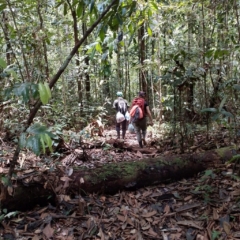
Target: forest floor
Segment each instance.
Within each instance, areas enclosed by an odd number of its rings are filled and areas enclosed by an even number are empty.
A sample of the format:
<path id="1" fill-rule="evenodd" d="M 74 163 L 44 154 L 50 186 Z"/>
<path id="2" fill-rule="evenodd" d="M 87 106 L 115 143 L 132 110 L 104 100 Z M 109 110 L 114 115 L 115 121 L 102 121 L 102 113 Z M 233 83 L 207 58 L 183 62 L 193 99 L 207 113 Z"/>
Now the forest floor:
<path id="1" fill-rule="evenodd" d="M 26 212 L 17 211 L 9 212 L 3 208 L 1 215 L 0 239 L 38 240 L 43 239 L 52 239 L 73 240 L 78 239 L 97 240 L 152 240 L 156 239 L 171 240 L 178 240 L 185 239 L 189 240 L 240 239 L 240 179 L 233 164 L 224 163 L 217 169 L 209 169 L 193 178 L 160 185 L 142 188 L 135 191 L 123 191 L 114 195 L 90 194 L 73 198 L 67 195 L 58 196 L 61 200 L 57 206 L 48 205 L 44 206 L 38 206 Z M 75 165 L 92 168 L 113 162 L 128 161 L 171 154 L 179 154 L 182 150 L 177 146 L 180 144 L 173 145 L 171 138 L 164 139 L 156 135 L 154 128 L 148 127 L 147 145 L 142 150 L 138 146 L 135 134 L 127 133 L 125 140 L 116 140 L 116 132 L 112 126 L 104 131 L 104 137 L 94 137 L 82 142 L 80 146 L 73 143 L 65 143 L 65 153 L 52 160 L 48 157 L 38 157 L 27 151 L 21 153 L 18 167 L 23 174 L 51 169 L 58 165 L 65 166 L 68 171 Z M 198 132 L 192 133 L 192 143 L 190 147 L 185 146 L 185 153 L 199 152 L 231 145 L 231 141 L 227 131 L 218 131 L 207 139 L 204 134 Z M 1 139 L 0 159 L 2 164 L 0 168 L 0 173 L 7 173 L 7 159 L 11 159 L 15 150 L 12 144 Z M 92 147 L 84 150 L 84 155 L 82 147 L 87 145 Z M 175 143 L 180 140 L 175 139 Z"/>

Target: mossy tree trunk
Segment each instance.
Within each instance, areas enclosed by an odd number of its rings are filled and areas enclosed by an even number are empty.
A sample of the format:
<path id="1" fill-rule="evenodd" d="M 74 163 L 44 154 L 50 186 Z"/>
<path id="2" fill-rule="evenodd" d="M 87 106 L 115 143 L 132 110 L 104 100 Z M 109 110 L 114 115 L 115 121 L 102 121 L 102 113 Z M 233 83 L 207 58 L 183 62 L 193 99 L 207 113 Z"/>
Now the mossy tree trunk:
<path id="1" fill-rule="evenodd" d="M 44 204 L 44 197 L 46 200 L 46 205 L 49 199 L 55 199 L 56 195 L 64 194 L 77 195 L 88 193 L 96 193 L 113 194 L 123 190 L 135 190 L 139 188 L 177 180 L 184 178 L 192 177 L 198 173 L 210 168 L 217 168 L 217 166 L 231 159 L 236 152 L 233 148 L 229 147 L 220 149 L 207 151 L 203 153 L 193 154 L 188 154 L 165 156 L 149 159 L 134 160 L 127 162 L 123 162 L 107 164 L 93 169 L 79 168 L 75 168 L 71 176 L 66 176 L 64 170 L 60 171 L 50 172 L 41 177 L 41 175 L 30 178 L 33 179 L 38 179 L 38 182 L 28 182 L 28 186 L 24 185 L 23 181 L 18 180 L 14 196 L 5 196 L 4 198 L 2 193 L 1 198 L 2 207 L 9 209 L 24 209 L 24 203 L 28 203 L 26 207 L 34 205 L 30 201 L 36 203 L 36 185 L 37 187 L 37 192 L 41 193 L 41 197 L 39 194 L 39 204 Z M 52 198 L 48 197 L 52 194 Z M 31 197 L 31 192 L 33 193 Z"/>

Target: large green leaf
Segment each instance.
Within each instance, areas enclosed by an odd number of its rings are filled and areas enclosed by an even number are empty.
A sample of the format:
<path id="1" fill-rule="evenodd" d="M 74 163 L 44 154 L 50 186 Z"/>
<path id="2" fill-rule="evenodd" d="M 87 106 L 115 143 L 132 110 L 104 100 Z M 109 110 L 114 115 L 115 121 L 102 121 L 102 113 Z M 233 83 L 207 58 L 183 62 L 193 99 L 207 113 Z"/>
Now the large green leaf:
<path id="1" fill-rule="evenodd" d="M 4 59 L 0 58 L 0 68 L 1 66 L 4 70 L 7 66 L 7 64 Z"/>
<path id="2" fill-rule="evenodd" d="M 229 111 L 222 110 L 221 113 L 227 117 L 233 118 L 234 117 L 232 113 L 228 112 Z"/>
<path id="3" fill-rule="evenodd" d="M 25 148 L 26 146 L 27 140 L 26 133 L 22 133 L 20 136 L 19 141 L 19 145 L 21 149 Z"/>
<path id="4" fill-rule="evenodd" d="M 30 149 L 37 155 L 39 155 L 42 150 L 44 154 L 45 152 L 46 146 L 51 152 L 53 151 L 52 146 L 52 138 L 55 138 L 56 136 L 50 132 L 49 131 L 47 127 L 42 125 L 38 123 L 35 123 L 35 124 L 29 127 L 26 132 L 27 132 L 28 136 L 29 134 L 28 138 L 26 134 L 22 134 L 20 137 L 20 147 L 22 148 L 26 147 Z"/>
<path id="5" fill-rule="evenodd" d="M 240 85 L 238 84 L 234 84 L 233 87 L 235 89 L 239 91 L 240 91 Z"/>
<path id="6" fill-rule="evenodd" d="M 219 111 L 221 111 L 227 99 L 227 96 L 225 96 L 222 100 L 219 107 Z"/>
<path id="7" fill-rule="evenodd" d="M 42 134 L 40 136 L 40 140 L 42 144 L 43 151 L 45 152 L 45 148 L 48 147 L 51 152 L 53 152 L 52 145 L 52 141 L 50 137 L 47 133 Z"/>
<path id="8" fill-rule="evenodd" d="M 219 113 L 217 113 L 212 116 L 212 120 L 215 121 L 219 119 L 221 115 L 221 113 L 217 112 Z"/>
<path id="9" fill-rule="evenodd" d="M 18 78 L 16 72 L 12 69 L 5 69 L 4 72 L 6 72 L 12 75 L 14 79 L 17 79 Z"/>
<path id="10" fill-rule="evenodd" d="M 32 150 L 36 155 L 40 155 L 41 151 L 41 145 L 39 136 L 35 135 L 34 136 L 30 136 L 27 140 L 26 147 Z"/>
<path id="11" fill-rule="evenodd" d="M 152 31 L 150 27 L 147 27 L 147 31 L 149 36 L 152 37 Z"/>
<path id="12" fill-rule="evenodd" d="M 102 53 L 102 48 L 100 43 L 97 43 L 95 47 L 97 52 Z"/>
<path id="13" fill-rule="evenodd" d="M 1 4 L 0 7 L 0 11 L 4 10 L 7 6 L 6 4 Z"/>
<path id="14" fill-rule="evenodd" d="M 18 83 L 9 88 L 4 89 L 4 98 L 7 99 L 11 98 L 13 93 L 16 97 L 22 97 L 24 102 L 26 103 L 27 102 L 30 100 L 30 97 L 36 98 L 39 97 L 38 90 L 38 85 L 34 83 Z"/>
<path id="15" fill-rule="evenodd" d="M 14 95 L 19 97 L 22 96 L 24 102 L 28 102 L 30 99 L 30 90 L 32 83 L 22 83 L 18 84 L 15 84 L 13 87 L 12 91 Z"/>
<path id="16" fill-rule="evenodd" d="M 89 7 L 90 13 L 93 11 L 95 3 L 95 0 L 91 0 L 90 5 L 89 3 Z"/>
<path id="17" fill-rule="evenodd" d="M 27 130 L 27 133 L 35 135 L 36 134 L 43 134 L 47 132 L 47 127 L 42 125 L 38 123 L 34 123 L 36 124 L 30 126 Z"/>
<path id="18" fill-rule="evenodd" d="M 40 83 L 38 84 L 40 99 L 43 104 L 47 104 L 48 103 L 50 98 L 51 98 L 51 91 L 48 84 L 46 82 L 44 83 Z"/>
<path id="19" fill-rule="evenodd" d="M 7 186 L 11 186 L 12 185 L 11 182 L 10 178 L 7 176 L 2 176 L 1 179 L 2 184 L 7 187 Z"/>
<path id="20" fill-rule="evenodd" d="M 68 4 L 66 3 L 64 3 L 64 9 L 63 14 L 66 15 L 68 10 Z"/>
<path id="21" fill-rule="evenodd" d="M 229 50 L 223 49 L 216 49 L 214 53 L 214 59 L 217 60 L 215 59 L 220 59 L 227 55 L 229 55 Z"/>
<path id="22" fill-rule="evenodd" d="M 83 15 L 84 3 L 81 1 L 79 1 L 79 4 L 78 4 L 76 12 L 78 17 L 81 17 Z"/>
<path id="23" fill-rule="evenodd" d="M 206 109 L 202 109 L 201 112 L 203 113 L 204 112 L 208 112 L 217 113 L 218 111 L 218 109 L 214 108 L 204 108 Z"/>

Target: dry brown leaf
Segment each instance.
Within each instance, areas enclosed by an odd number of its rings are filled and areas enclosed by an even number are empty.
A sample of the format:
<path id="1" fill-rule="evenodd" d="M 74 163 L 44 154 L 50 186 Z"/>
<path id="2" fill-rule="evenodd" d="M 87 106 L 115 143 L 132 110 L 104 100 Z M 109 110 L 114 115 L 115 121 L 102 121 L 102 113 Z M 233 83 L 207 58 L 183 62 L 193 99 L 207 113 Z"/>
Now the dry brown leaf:
<path id="1" fill-rule="evenodd" d="M 105 236 L 102 230 L 102 228 L 100 228 L 99 231 L 98 236 L 102 239 L 100 240 L 105 240 Z"/>
<path id="2" fill-rule="evenodd" d="M 201 203 L 191 203 L 193 204 L 188 204 L 181 206 L 174 211 L 178 212 L 184 211 L 194 208 L 199 207 L 203 204 Z"/>
<path id="3" fill-rule="evenodd" d="M 143 154 L 139 151 L 136 152 L 138 153 L 134 154 L 140 158 L 144 157 L 143 156 Z"/>
<path id="4" fill-rule="evenodd" d="M 197 217 L 190 212 L 183 212 L 179 214 L 181 215 L 181 216 L 194 219 Z"/>
<path id="5" fill-rule="evenodd" d="M 170 212 L 170 206 L 168 205 L 167 204 L 164 208 L 164 213 L 167 214 Z"/>
<path id="6" fill-rule="evenodd" d="M 12 196 L 13 194 L 13 187 L 9 186 L 8 185 L 7 190 L 9 195 Z"/>
<path id="7" fill-rule="evenodd" d="M 197 240 L 205 240 L 204 236 L 203 236 L 199 234 L 197 234 L 196 239 Z"/>
<path id="8" fill-rule="evenodd" d="M 214 220 L 218 220 L 219 219 L 219 215 L 217 211 L 218 210 L 214 208 L 213 211 L 213 218 Z"/>
<path id="9" fill-rule="evenodd" d="M 186 202 L 190 200 L 191 198 L 192 200 L 192 196 L 190 195 L 184 198 L 185 203 Z"/>
<path id="10" fill-rule="evenodd" d="M 127 224 L 128 223 L 124 222 L 121 227 L 123 231 L 124 230 L 125 230 L 127 226 Z"/>
<path id="11" fill-rule="evenodd" d="M 177 240 L 181 239 L 181 235 L 183 234 L 179 233 L 176 233 L 174 234 L 170 234 L 170 239 L 175 240 Z"/>
<path id="12" fill-rule="evenodd" d="M 36 235 L 31 239 L 34 240 L 40 240 L 40 238 Z"/>
<path id="13" fill-rule="evenodd" d="M 60 178 L 60 180 L 65 182 L 66 181 L 72 181 L 72 179 L 66 176 L 64 176 Z"/>
<path id="14" fill-rule="evenodd" d="M 143 193 L 142 196 L 145 197 L 146 197 L 152 194 L 152 192 L 151 191 L 147 191 Z"/>
<path id="15" fill-rule="evenodd" d="M 137 232 L 137 230 L 135 229 L 133 229 L 129 232 L 132 234 L 136 234 Z"/>
<path id="16" fill-rule="evenodd" d="M 126 221 L 129 225 L 134 226 L 134 224 L 131 218 L 128 217 Z"/>
<path id="17" fill-rule="evenodd" d="M 231 226 L 228 222 L 224 221 L 223 224 L 223 228 L 227 235 L 229 235 L 231 232 Z"/>
<path id="18" fill-rule="evenodd" d="M 146 225 L 141 227 L 142 230 L 146 230 L 150 228 L 152 226 L 149 224 Z"/>
<path id="19" fill-rule="evenodd" d="M 151 211 L 153 212 L 149 212 L 145 214 L 143 214 L 140 216 L 147 218 L 154 216 L 154 215 L 158 213 L 155 211 Z"/>
<path id="20" fill-rule="evenodd" d="M 137 233 L 137 236 L 136 240 L 144 240 L 144 238 L 142 236 L 141 232 L 139 230 Z"/>
<path id="21" fill-rule="evenodd" d="M 240 231 L 236 232 L 233 233 L 233 237 L 238 238 L 240 238 Z"/>
<path id="22" fill-rule="evenodd" d="M 157 237 L 158 235 L 151 227 L 148 232 L 149 235 L 153 237 Z"/>
<path id="23" fill-rule="evenodd" d="M 39 234 L 42 233 L 42 229 L 38 229 L 34 231 L 35 234 Z"/>
<path id="24" fill-rule="evenodd" d="M 48 239 L 49 239 L 53 236 L 54 230 L 55 229 L 51 228 L 50 224 L 47 224 L 45 228 L 43 229 L 43 233 L 47 238 Z"/>
<path id="25" fill-rule="evenodd" d="M 180 225 L 191 227 L 196 228 L 200 230 L 202 230 L 204 229 L 195 222 L 193 221 L 184 220 L 186 221 L 177 221 L 177 224 Z"/>
<path id="26" fill-rule="evenodd" d="M 240 196 L 240 189 L 238 190 L 236 190 L 231 192 L 231 196 L 234 196 L 232 197 L 236 196 Z"/>
<path id="27" fill-rule="evenodd" d="M 49 207 L 45 207 L 41 209 L 36 212 L 40 214 L 44 212 L 48 209 L 48 208 Z"/>
<path id="28" fill-rule="evenodd" d="M 120 222 L 125 222 L 127 218 L 127 216 L 125 216 L 118 214 L 117 216 L 118 220 L 122 221 Z"/>

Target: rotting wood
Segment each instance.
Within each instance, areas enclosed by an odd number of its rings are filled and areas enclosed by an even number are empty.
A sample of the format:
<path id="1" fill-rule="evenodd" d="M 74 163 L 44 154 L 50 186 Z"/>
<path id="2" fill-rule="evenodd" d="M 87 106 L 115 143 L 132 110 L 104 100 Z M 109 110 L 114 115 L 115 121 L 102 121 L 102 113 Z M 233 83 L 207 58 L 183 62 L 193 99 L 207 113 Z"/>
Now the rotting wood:
<path id="1" fill-rule="evenodd" d="M 231 159 L 234 154 L 237 154 L 233 147 L 228 147 L 195 154 L 188 154 L 165 156 L 154 158 L 144 159 L 127 162 L 109 163 L 93 169 L 81 168 L 77 167 L 73 169 L 73 173 L 69 176 L 65 175 L 67 171 L 63 169 L 56 170 L 52 172 L 45 173 L 37 178 L 32 178 L 32 181 L 28 183 L 29 186 L 24 185 L 24 182 L 19 178 L 16 183 L 13 196 L 8 196 L 4 199 L 1 199 L 2 208 L 13 209 L 19 210 L 23 208 L 24 201 L 30 206 L 37 204 L 42 204 L 44 199 L 48 202 L 49 195 L 53 197 L 50 199 L 55 199 L 55 195 L 79 195 L 87 193 L 98 193 L 113 194 L 123 190 L 135 190 L 139 188 L 182 179 L 192 177 L 200 172 L 210 168 L 217 168 L 218 165 L 222 165 L 226 161 Z M 42 195 L 36 195 L 36 189 Z M 39 196 L 40 203 L 38 203 L 38 198 L 35 196 Z M 38 179 L 38 182 L 34 181 L 34 179 Z M 32 200 L 34 204 L 30 204 Z"/>

